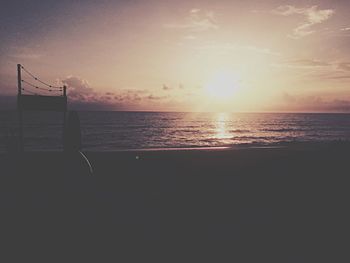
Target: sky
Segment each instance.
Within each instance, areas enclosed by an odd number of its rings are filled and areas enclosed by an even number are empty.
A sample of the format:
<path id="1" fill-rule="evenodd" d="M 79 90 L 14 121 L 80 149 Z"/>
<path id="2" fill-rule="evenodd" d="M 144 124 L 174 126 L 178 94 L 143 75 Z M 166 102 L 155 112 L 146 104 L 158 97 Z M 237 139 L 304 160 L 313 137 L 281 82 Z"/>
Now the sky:
<path id="1" fill-rule="evenodd" d="M 350 1 L 342 0 L 288 1 L 266 0 L 239 1 L 231 0 L 201 1 L 186 0 L 170 1 L 110 1 L 106 0 L 94 1 L 11 0 L 2 2 L 0 13 L 0 109 L 15 107 L 15 96 L 17 92 L 16 64 L 20 64 L 44 81 L 56 85 L 67 85 L 68 91 L 69 107 L 81 110 L 175 111 L 286 112 L 350 112 L 350 16 Z M 40 85 L 23 71 L 22 76 L 24 80 L 35 85 Z M 29 85 L 23 83 L 24 93 L 33 91 Z"/>

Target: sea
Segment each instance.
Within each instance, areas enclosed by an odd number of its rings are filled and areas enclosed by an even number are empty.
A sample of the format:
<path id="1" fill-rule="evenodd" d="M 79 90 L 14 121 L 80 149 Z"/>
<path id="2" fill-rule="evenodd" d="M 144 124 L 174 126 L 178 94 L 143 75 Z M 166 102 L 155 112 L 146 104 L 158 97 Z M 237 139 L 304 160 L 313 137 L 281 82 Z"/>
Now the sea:
<path id="1" fill-rule="evenodd" d="M 293 113 L 195 113 L 161 112 L 126 112 L 104 111 L 81 111 L 79 114 L 81 126 L 83 151 L 112 151 L 136 149 L 160 149 L 183 148 L 212 147 L 231 147 L 239 145 L 248 146 L 270 146 L 293 142 L 315 142 L 350 141 L 350 114 Z M 63 114 L 47 112 L 24 112 L 23 116 L 24 130 L 24 147 L 26 151 L 58 151 L 62 149 Z M 0 111 L 0 152 L 6 152 L 6 146 L 8 141 L 18 137 L 18 114 L 14 111 Z"/>

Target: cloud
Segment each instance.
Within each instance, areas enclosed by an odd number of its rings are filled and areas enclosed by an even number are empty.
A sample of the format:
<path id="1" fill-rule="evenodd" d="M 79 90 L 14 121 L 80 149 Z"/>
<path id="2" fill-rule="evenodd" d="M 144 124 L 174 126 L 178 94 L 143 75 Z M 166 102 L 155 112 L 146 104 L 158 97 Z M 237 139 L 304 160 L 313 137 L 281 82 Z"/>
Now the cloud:
<path id="1" fill-rule="evenodd" d="M 331 66 L 332 64 L 328 62 L 315 59 L 293 59 L 289 60 L 286 60 L 281 63 L 290 67 L 298 67 L 302 68 L 317 67 L 322 67 Z"/>
<path id="2" fill-rule="evenodd" d="M 130 90 L 128 89 L 120 90 L 117 92 L 103 92 L 103 93 L 95 91 L 90 85 L 88 81 L 82 78 L 75 76 L 70 76 L 60 81 L 67 86 L 67 93 L 70 105 L 74 108 L 82 109 L 97 110 L 103 110 L 108 109 L 121 110 L 128 109 L 132 106 L 139 104 L 142 100 L 148 96 L 148 93 L 143 90 Z"/>
<path id="3" fill-rule="evenodd" d="M 97 95 L 94 91 L 90 86 L 87 80 L 85 80 L 79 77 L 73 76 L 68 76 L 68 77 L 60 81 L 67 86 L 67 93 L 69 97 L 69 99 L 73 100 L 86 101 L 95 101 L 97 98 L 96 94 Z"/>
<path id="4" fill-rule="evenodd" d="M 200 9 L 196 8 L 194 8 L 190 10 L 190 13 L 194 13 L 192 14 L 200 12 Z"/>
<path id="5" fill-rule="evenodd" d="M 109 92 L 101 93 L 95 91 L 90 85 L 88 81 L 82 78 L 75 76 L 69 76 L 64 79 L 60 81 L 67 86 L 67 94 L 70 108 L 81 110 L 106 110 L 110 109 L 119 110 L 123 109 L 122 105 L 114 102 L 113 93 Z"/>
<path id="6" fill-rule="evenodd" d="M 267 55 L 280 56 L 280 53 L 272 51 L 271 50 L 267 48 L 263 48 L 254 46 L 239 46 L 238 49 L 246 50 L 251 51 L 253 52 Z"/>
<path id="7" fill-rule="evenodd" d="M 177 90 L 175 89 L 181 90 L 185 89 L 185 86 L 181 83 L 177 84 L 179 85 L 174 85 L 172 86 L 164 84 L 163 83 L 162 89 L 165 91 L 170 91 Z"/>
<path id="8" fill-rule="evenodd" d="M 280 56 L 280 53 L 276 52 L 273 51 L 267 48 L 254 46 L 248 45 L 249 46 L 230 44 L 232 43 L 226 43 L 222 44 L 211 44 L 207 45 L 197 46 L 196 49 L 203 50 L 217 50 L 221 52 L 234 51 L 240 51 L 238 52 L 245 51 L 266 55 L 279 56 Z"/>
<path id="9" fill-rule="evenodd" d="M 152 94 L 151 94 L 147 96 L 147 99 L 152 100 L 161 100 L 165 98 L 167 98 L 167 96 L 156 96 Z"/>
<path id="10" fill-rule="evenodd" d="M 283 67 L 296 68 L 305 69 L 309 68 L 313 70 L 318 69 L 322 71 L 322 74 L 318 73 L 312 77 L 323 79 L 342 79 L 349 78 L 350 66 L 350 62 L 344 61 L 326 61 L 315 59 L 288 59 L 290 60 L 285 60 L 274 66 L 279 67 Z"/>
<path id="11" fill-rule="evenodd" d="M 162 89 L 165 90 L 171 90 L 171 87 L 165 84 L 163 84 Z"/>
<path id="12" fill-rule="evenodd" d="M 319 96 L 312 96 L 292 95 L 286 92 L 282 94 L 280 103 L 282 105 L 277 106 L 280 110 L 285 111 L 299 111 L 322 112 L 350 112 L 350 100 L 344 99 L 333 99 L 327 100 Z"/>
<path id="13" fill-rule="evenodd" d="M 316 5 L 310 7 L 302 8 L 298 8 L 291 5 L 283 5 L 271 11 L 274 14 L 283 16 L 300 15 L 304 16 L 304 21 L 298 26 L 294 29 L 293 34 L 289 35 L 290 38 L 297 39 L 313 34 L 315 31 L 313 28 L 314 25 L 320 24 L 328 20 L 336 11 L 332 9 L 321 9 Z"/>
<path id="14" fill-rule="evenodd" d="M 15 47 L 11 47 L 9 51 L 8 57 L 18 60 L 35 60 L 39 59 L 43 57 L 43 54 L 39 52 L 33 48 L 29 47 L 23 47 L 13 46 Z"/>
<path id="15" fill-rule="evenodd" d="M 193 40 L 197 38 L 196 36 L 192 35 L 188 35 L 184 36 L 184 39 L 189 40 Z"/>
<path id="16" fill-rule="evenodd" d="M 123 90 L 119 92 L 118 99 L 116 100 L 122 101 L 128 103 L 133 103 L 141 101 L 144 98 L 142 97 L 144 96 L 140 95 L 144 93 L 138 90 Z"/>
<path id="17" fill-rule="evenodd" d="M 324 72 L 313 74 L 311 74 L 307 77 L 319 80 L 332 80 L 348 83 L 350 78 L 350 74 L 343 71 L 333 71 L 329 72 Z"/>
<path id="18" fill-rule="evenodd" d="M 327 61 L 315 59 L 291 59 L 282 61 L 278 64 L 274 64 L 273 66 L 283 68 L 301 69 L 304 73 L 302 78 L 313 79 L 320 81 L 325 80 L 334 80 L 338 82 L 348 82 L 350 78 L 350 62 L 344 61 Z"/>
<path id="19" fill-rule="evenodd" d="M 65 86 L 66 84 L 69 103 L 71 105 L 76 109 L 103 110 L 142 110 L 146 108 L 150 108 L 161 103 L 166 103 L 169 95 L 157 96 L 144 89 L 122 89 L 104 92 L 98 92 L 90 86 L 89 82 L 86 80 L 76 76 L 69 76 L 61 81 Z M 163 85 L 163 89 L 171 89 L 167 86 Z"/>
<path id="20" fill-rule="evenodd" d="M 337 64 L 337 68 L 344 71 L 350 71 L 350 62 L 341 62 Z"/>
<path id="21" fill-rule="evenodd" d="M 175 29 L 182 29 L 186 30 L 190 32 L 201 32 L 210 30 L 214 30 L 219 28 L 216 18 L 216 16 L 212 11 L 206 12 L 199 9 L 191 9 L 188 14 L 187 18 L 183 22 L 177 23 L 179 22 L 164 24 L 165 29 L 166 28 Z"/>

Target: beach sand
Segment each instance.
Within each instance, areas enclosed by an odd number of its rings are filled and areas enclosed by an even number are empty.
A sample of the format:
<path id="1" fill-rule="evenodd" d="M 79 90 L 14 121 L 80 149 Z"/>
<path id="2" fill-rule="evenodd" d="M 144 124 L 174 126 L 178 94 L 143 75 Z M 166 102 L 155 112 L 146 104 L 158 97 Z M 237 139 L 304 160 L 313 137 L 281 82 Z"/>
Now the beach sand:
<path id="1" fill-rule="evenodd" d="M 350 164 L 350 146 L 339 142 L 327 144 L 290 144 L 279 147 L 239 147 L 227 149 L 166 150 L 148 151 L 90 152 L 86 153 L 94 169 L 94 176 L 89 176 L 87 168 L 76 164 L 81 161 L 72 161 L 76 156 L 67 157 L 58 152 L 41 152 L 25 153 L 20 156 L 1 155 L 1 212 L 2 237 L 7 240 L 5 250 L 24 246 L 31 251 L 50 251 L 50 255 L 59 255 L 68 248 L 85 256 L 98 249 L 105 251 L 96 258 L 103 262 L 103 256 L 113 252 L 115 257 L 126 249 L 132 251 L 128 256 L 164 261 L 197 261 L 202 254 L 212 261 L 220 262 L 227 258 L 241 262 L 313 262 L 317 260 L 337 262 L 344 257 L 340 251 L 347 246 L 342 240 L 347 237 L 345 230 L 348 223 L 346 215 L 348 208 L 348 180 Z M 183 257 L 184 249 L 192 254 L 191 258 Z M 214 250 L 211 258 L 206 254 Z"/>

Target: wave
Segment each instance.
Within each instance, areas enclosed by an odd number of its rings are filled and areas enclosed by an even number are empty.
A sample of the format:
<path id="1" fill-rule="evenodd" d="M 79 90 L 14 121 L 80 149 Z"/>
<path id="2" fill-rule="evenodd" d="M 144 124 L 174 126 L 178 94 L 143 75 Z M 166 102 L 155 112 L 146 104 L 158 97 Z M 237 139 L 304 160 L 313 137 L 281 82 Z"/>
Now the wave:
<path id="1" fill-rule="evenodd" d="M 278 128 L 274 129 L 260 129 L 260 131 L 269 132 L 296 132 L 309 131 L 309 129 L 292 128 L 291 128 Z"/>
<path id="2" fill-rule="evenodd" d="M 230 132 L 235 133 L 245 133 L 252 132 L 250 130 L 246 129 L 233 129 L 235 130 L 230 130 Z"/>
<path id="3" fill-rule="evenodd" d="M 133 148 L 162 147 L 211 147 L 237 145 L 265 145 L 277 143 L 301 141 L 327 141 L 340 139 L 345 140 L 350 140 L 350 115 L 317 115 L 290 114 L 286 115 L 276 114 L 247 114 L 231 115 L 218 126 L 218 121 L 214 115 L 203 114 L 199 115 L 171 113 L 153 113 L 87 112 L 80 112 L 84 150 L 112 150 Z M 61 115 L 54 119 L 49 115 L 40 115 L 32 114 L 25 120 L 25 139 L 29 149 L 35 149 L 44 147 L 55 149 L 61 144 L 62 134 Z M 0 114 L 0 153 L 5 146 L 8 127 L 17 127 L 17 115 Z M 19 131 L 15 130 L 16 136 Z"/>

